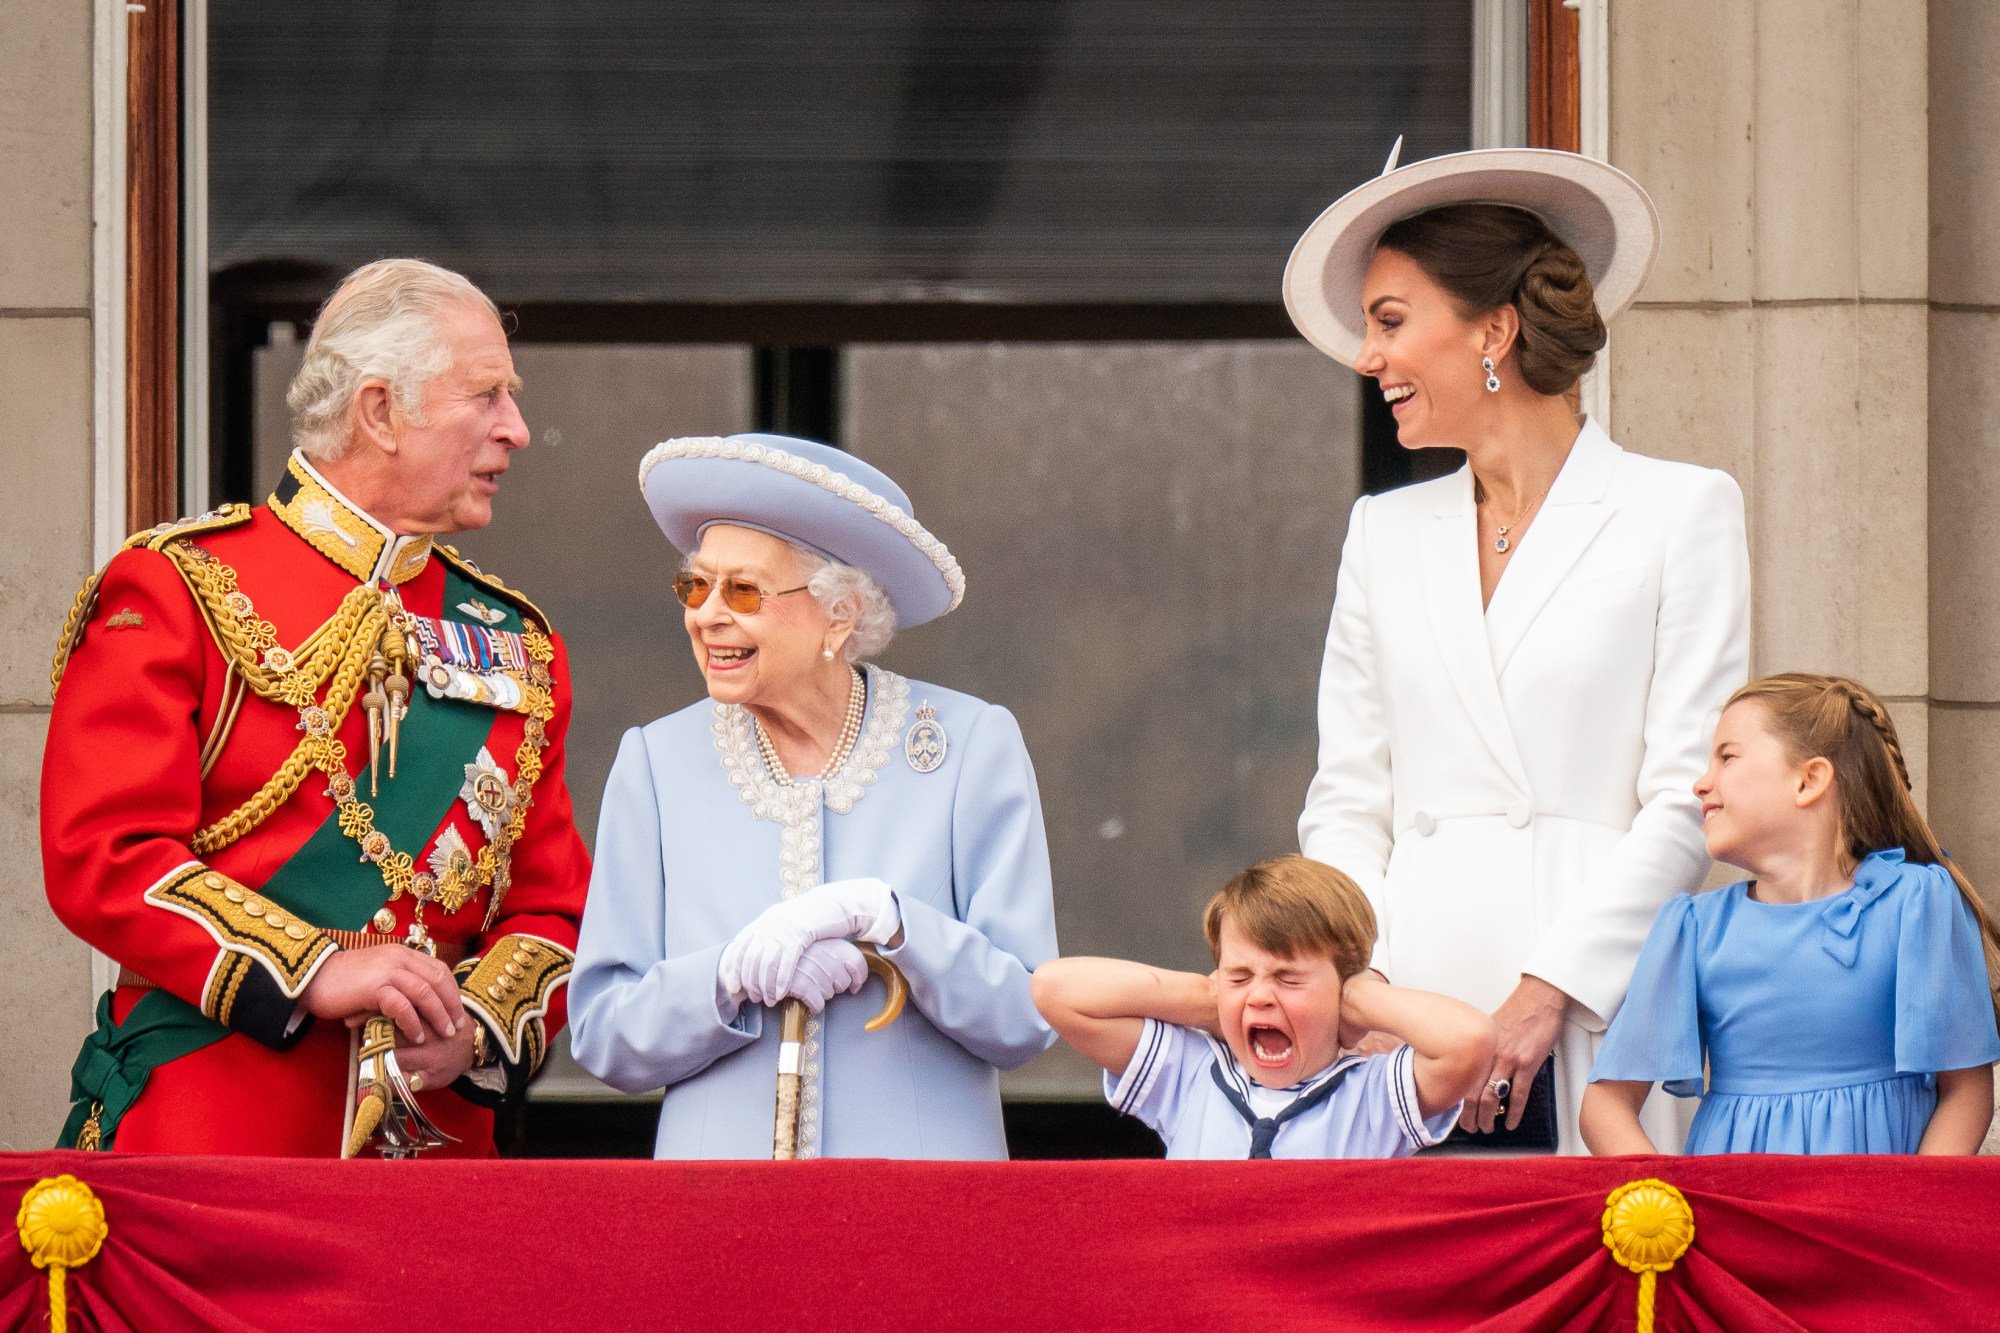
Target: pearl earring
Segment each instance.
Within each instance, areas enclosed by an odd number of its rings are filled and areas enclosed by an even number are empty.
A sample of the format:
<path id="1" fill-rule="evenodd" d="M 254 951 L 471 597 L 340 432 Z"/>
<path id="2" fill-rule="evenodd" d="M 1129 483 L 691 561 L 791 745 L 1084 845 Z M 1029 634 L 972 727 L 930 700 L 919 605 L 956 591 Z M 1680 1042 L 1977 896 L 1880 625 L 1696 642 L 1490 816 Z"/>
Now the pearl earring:
<path id="1" fill-rule="evenodd" d="M 830 647 L 823 647 L 822 654 L 823 659 L 829 661 L 833 660 L 834 656 L 834 650 Z"/>
<path id="2" fill-rule="evenodd" d="M 1481 364 L 1486 374 L 1484 386 L 1488 393 L 1497 393 L 1502 387 L 1495 371 L 1495 363 L 1489 355 L 1481 358 Z"/>

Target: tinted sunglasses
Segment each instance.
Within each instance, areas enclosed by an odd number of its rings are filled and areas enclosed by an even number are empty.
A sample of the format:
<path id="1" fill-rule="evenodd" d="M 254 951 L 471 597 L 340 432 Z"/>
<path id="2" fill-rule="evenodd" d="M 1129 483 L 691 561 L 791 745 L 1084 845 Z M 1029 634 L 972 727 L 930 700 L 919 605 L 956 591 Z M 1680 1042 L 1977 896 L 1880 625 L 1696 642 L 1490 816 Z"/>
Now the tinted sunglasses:
<path id="1" fill-rule="evenodd" d="M 761 611 L 765 598 L 782 596 L 806 590 L 807 585 L 769 593 L 755 584 L 740 578 L 728 577 L 717 582 L 691 571 L 683 570 L 676 574 L 673 583 L 674 594 L 683 606 L 690 609 L 697 609 L 704 605 L 712 591 L 719 591 L 724 605 L 735 614 L 748 615 Z"/>

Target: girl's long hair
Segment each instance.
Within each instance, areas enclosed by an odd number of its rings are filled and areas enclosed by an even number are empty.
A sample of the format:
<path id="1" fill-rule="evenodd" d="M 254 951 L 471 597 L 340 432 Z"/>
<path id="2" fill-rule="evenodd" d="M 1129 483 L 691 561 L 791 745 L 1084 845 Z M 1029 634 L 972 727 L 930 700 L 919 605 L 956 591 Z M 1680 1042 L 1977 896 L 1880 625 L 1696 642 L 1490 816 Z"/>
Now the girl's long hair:
<path id="1" fill-rule="evenodd" d="M 1993 983 L 2000 970 L 2000 930 L 1960 867 L 1943 852 L 1930 825 L 1914 801 L 1907 765 L 1892 719 L 1880 699 L 1871 690 L 1847 678 L 1811 673 L 1782 673 L 1750 682 L 1732 694 L 1729 704 L 1753 699 L 1764 708 L 1771 730 L 1797 763 L 1824 756 L 1834 768 L 1840 828 L 1848 855 L 1857 863 L 1869 853 L 1900 846 L 1909 862 L 1941 865 L 1948 871 L 1979 924 L 1985 953 L 1989 996 L 2000 1019 L 2000 990 Z"/>

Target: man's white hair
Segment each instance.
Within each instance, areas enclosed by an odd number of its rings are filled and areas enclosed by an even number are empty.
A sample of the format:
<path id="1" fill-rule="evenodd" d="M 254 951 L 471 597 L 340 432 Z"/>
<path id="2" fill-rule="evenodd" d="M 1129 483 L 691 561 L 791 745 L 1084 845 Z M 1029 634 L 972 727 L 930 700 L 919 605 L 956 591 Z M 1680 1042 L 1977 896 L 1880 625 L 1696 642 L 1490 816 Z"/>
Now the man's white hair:
<path id="1" fill-rule="evenodd" d="M 470 281 L 456 273 L 419 259 L 397 258 L 371 262 L 347 276 L 322 308 L 287 396 L 294 443 L 309 457 L 321 463 L 338 459 L 353 443 L 349 412 L 361 384 L 372 377 L 388 381 L 396 407 L 415 424 L 423 425 L 422 397 L 431 380 L 450 367 L 450 350 L 439 327 L 441 315 L 469 305 L 500 317 L 494 303 Z"/>

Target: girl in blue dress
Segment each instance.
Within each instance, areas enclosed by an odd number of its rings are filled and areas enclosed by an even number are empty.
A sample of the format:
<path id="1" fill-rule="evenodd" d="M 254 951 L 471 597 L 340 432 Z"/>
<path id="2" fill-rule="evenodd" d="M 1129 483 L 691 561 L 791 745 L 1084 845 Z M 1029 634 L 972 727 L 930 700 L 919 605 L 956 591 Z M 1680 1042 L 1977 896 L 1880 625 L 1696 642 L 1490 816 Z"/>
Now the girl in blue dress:
<path id="1" fill-rule="evenodd" d="M 2000 938 L 1970 884 L 1943 852 L 1914 802 L 1894 723 L 1874 693 L 1844 678 L 1793 672 L 1752 682 L 1734 693 L 1718 724 L 1709 768 L 1695 787 L 1710 855 L 1748 871 L 1752 878 L 1712 892 L 1674 897 L 1655 917 L 1624 1003 L 1601 1045 L 1580 1117 L 1581 1134 L 1595 1155 L 1655 1152 L 1638 1114 L 1655 1081 L 1675 1095 L 1702 1098 L 1686 1145 L 1689 1153 L 1759 1152 L 1972 1154 L 1982 1143 L 1994 1110 L 1991 1065 L 2000 1055 L 1992 969 L 2000 960 Z"/>

